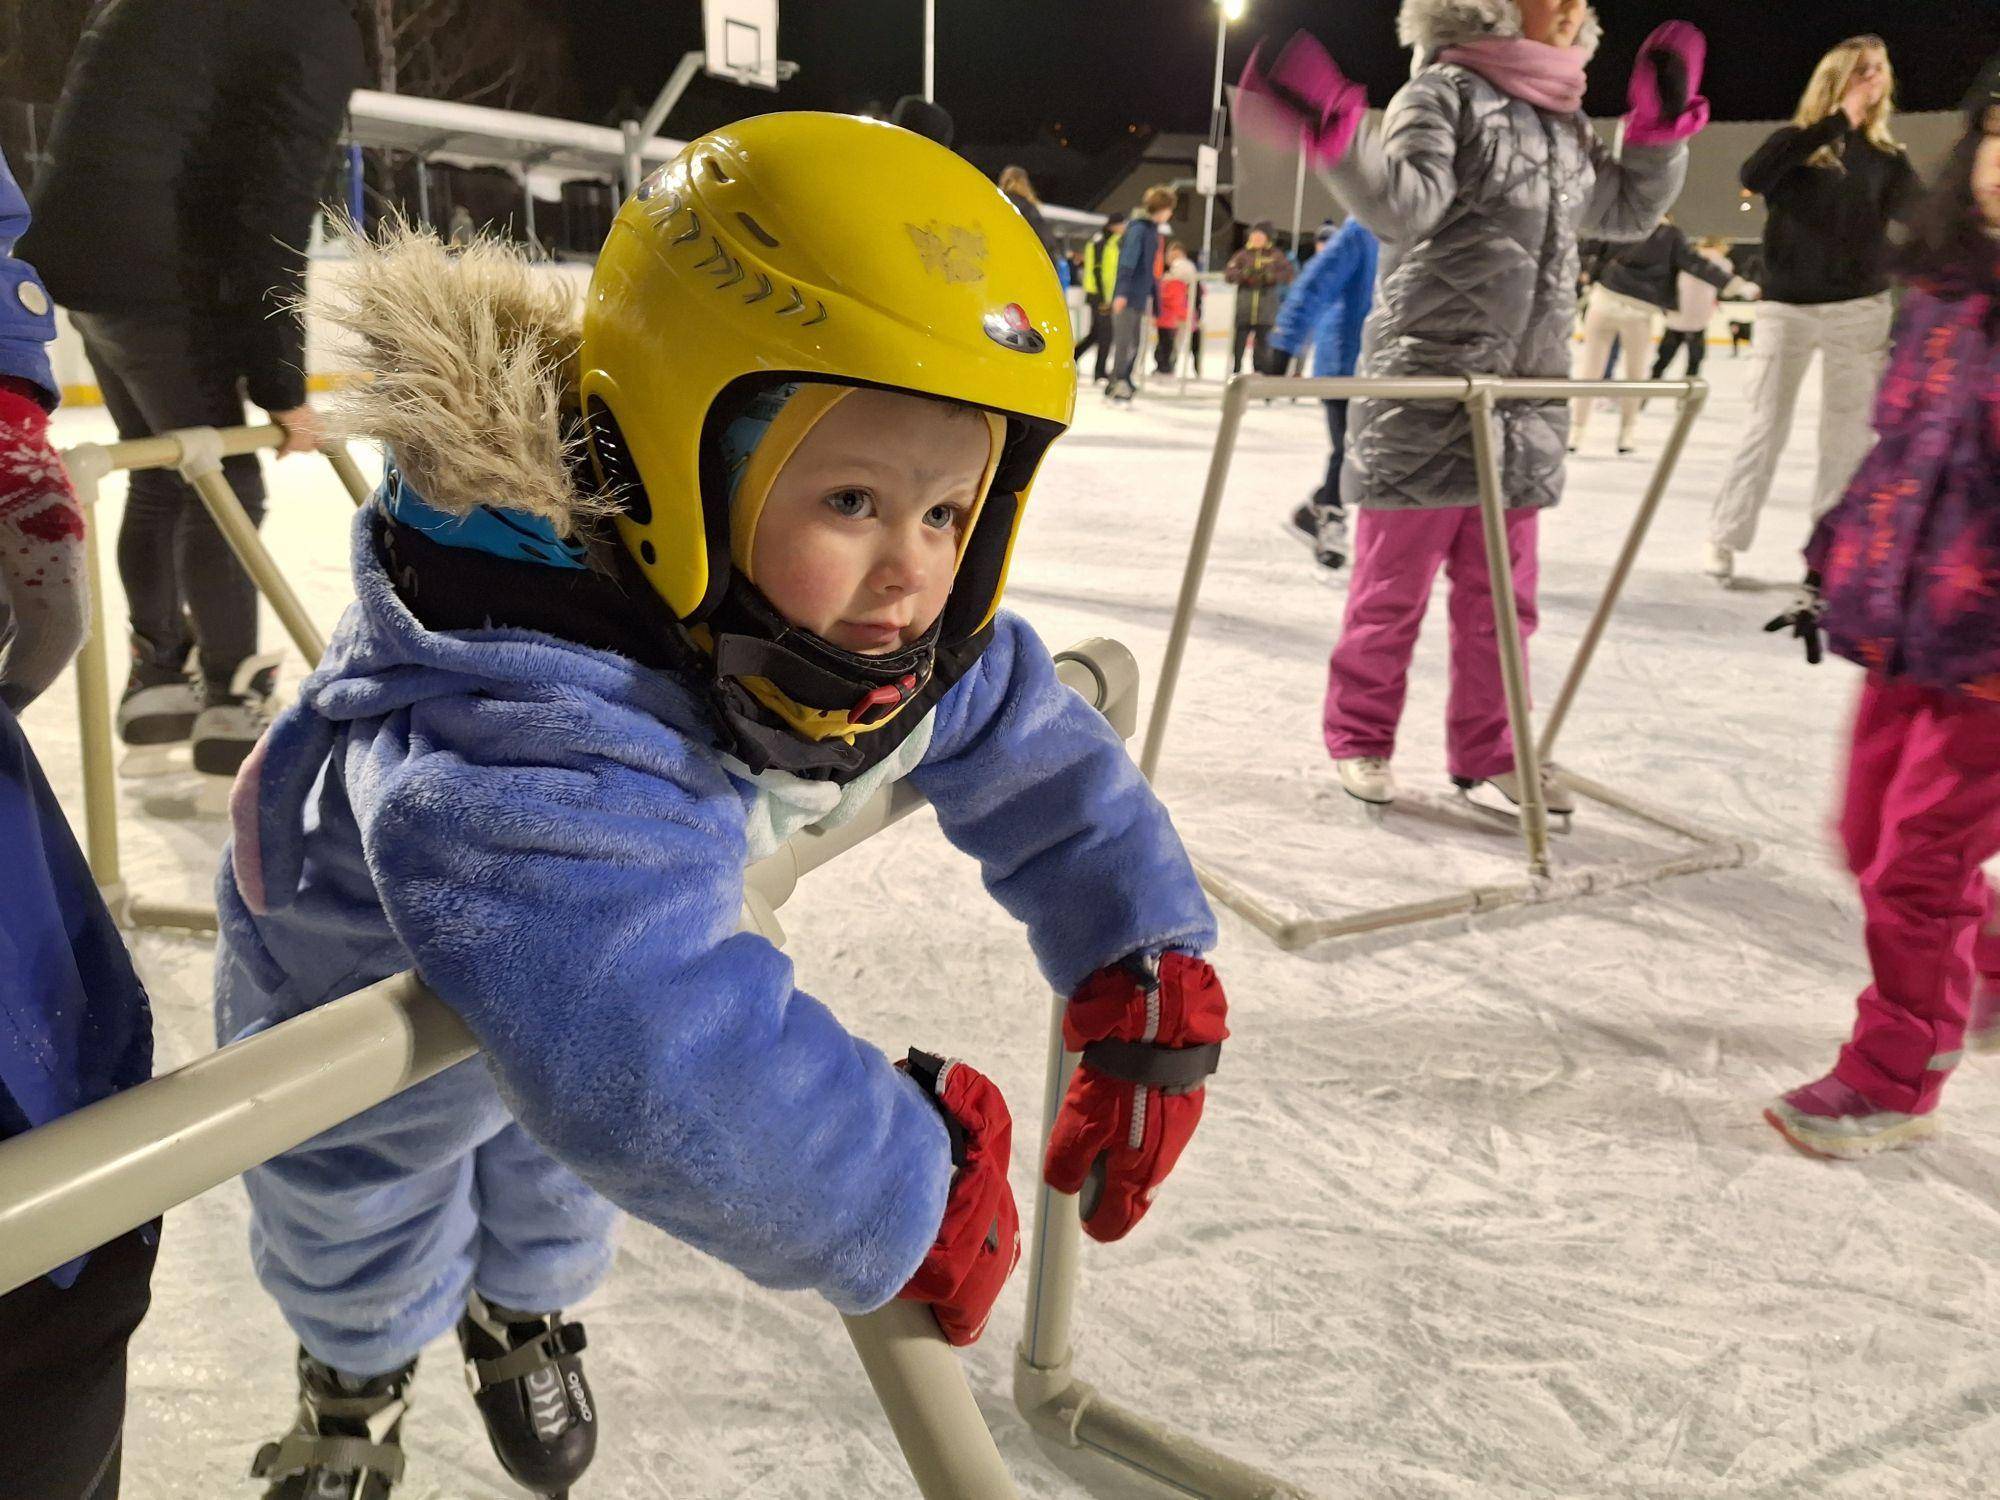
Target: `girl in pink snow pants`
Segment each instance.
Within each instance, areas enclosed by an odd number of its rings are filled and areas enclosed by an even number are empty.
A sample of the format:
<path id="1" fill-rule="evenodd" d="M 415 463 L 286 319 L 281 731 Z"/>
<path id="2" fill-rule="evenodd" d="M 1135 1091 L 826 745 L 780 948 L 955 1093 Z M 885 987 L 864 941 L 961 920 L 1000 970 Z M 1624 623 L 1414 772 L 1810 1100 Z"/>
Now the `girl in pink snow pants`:
<path id="1" fill-rule="evenodd" d="M 1698 93 L 1706 48 L 1698 30 L 1672 22 L 1647 39 L 1630 82 L 1621 153 L 1606 148 L 1582 112 L 1589 64 L 1601 37 L 1596 17 L 1584 0 L 1402 0 L 1397 33 L 1418 53 L 1412 81 L 1393 98 L 1378 126 L 1364 121 L 1366 94 L 1303 32 L 1268 64 L 1253 58 L 1238 99 L 1242 129 L 1295 150 L 1301 138 L 1344 206 L 1382 241 L 1374 309 L 1366 324 L 1358 373 L 1367 377 L 1497 376 L 1566 379 L 1569 374 L 1580 234 L 1611 240 L 1645 239 L 1680 192 L 1687 170 L 1687 140 L 1705 126 L 1710 110 Z M 1408 668 L 1431 587 L 1441 566 L 1452 579 L 1449 769 L 1465 785 L 1488 781 L 1519 801 L 1482 535 L 1471 413 L 1460 404 L 1371 397 L 1350 402 L 1341 494 L 1359 515 L 1346 624 L 1331 661 L 1323 729 L 1344 789 L 1364 802 L 1387 803 L 1396 795 L 1389 769 Z M 1507 402 L 1495 424 L 1514 585 L 1525 634 L 1535 622 L 1536 513 L 1560 500 L 1570 416 L 1568 401 Z M 1550 787 L 1550 810 L 1569 811 L 1567 794 Z"/>
<path id="2" fill-rule="evenodd" d="M 2000 238 L 2000 59 L 1994 60 L 1967 102 L 1969 128 L 1920 216 L 1911 248 L 1912 283 L 1876 409 L 1877 445 L 1840 504 L 1821 521 L 1806 554 L 1815 598 L 1771 623 L 1800 633 L 1815 660 L 1822 628 L 1832 649 L 1869 669 L 1853 732 L 1842 836 L 1862 897 L 1873 982 L 1860 995 L 1855 1026 L 1831 1073 L 1772 1102 L 1765 1117 L 1795 1145 L 1813 1154 L 1849 1158 L 1911 1143 L 1936 1133 L 1935 1109 L 1946 1079 L 1966 1050 L 2000 1051 L 2000 930 L 1983 865 L 2000 855 Z"/>

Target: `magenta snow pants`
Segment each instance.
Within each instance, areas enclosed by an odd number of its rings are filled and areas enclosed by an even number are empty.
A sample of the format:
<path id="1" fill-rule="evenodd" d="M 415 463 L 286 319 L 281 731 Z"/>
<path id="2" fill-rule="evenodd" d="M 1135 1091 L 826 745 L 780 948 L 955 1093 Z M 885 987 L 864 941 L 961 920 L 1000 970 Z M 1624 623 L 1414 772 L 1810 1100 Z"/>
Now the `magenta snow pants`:
<path id="1" fill-rule="evenodd" d="M 1450 578 L 1450 680 L 1446 730 L 1448 771 L 1455 776 L 1478 781 L 1514 769 L 1514 755 L 1499 656 L 1492 587 L 1477 506 L 1411 510 L 1362 509 L 1357 518 L 1352 572 L 1343 628 L 1331 656 L 1323 719 L 1325 743 L 1332 758 L 1391 757 L 1405 698 L 1408 671 L 1436 574 L 1442 565 Z M 1507 515 L 1508 544 L 1524 649 L 1537 624 L 1537 510 L 1517 510 Z"/>
<path id="2" fill-rule="evenodd" d="M 1919 1113 L 1931 1109 L 1960 1056 L 1976 974 L 2000 977 L 2000 933 L 1993 930 L 1993 893 L 1981 867 L 2000 853 L 2000 703 L 1870 675 L 1864 688 L 1855 724 L 1841 833 L 1863 899 L 1866 941 L 1874 982 L 1860 994 L 1853 1037 L 1842 1049 L 1834 1074 L 1880 1109 Z"/>

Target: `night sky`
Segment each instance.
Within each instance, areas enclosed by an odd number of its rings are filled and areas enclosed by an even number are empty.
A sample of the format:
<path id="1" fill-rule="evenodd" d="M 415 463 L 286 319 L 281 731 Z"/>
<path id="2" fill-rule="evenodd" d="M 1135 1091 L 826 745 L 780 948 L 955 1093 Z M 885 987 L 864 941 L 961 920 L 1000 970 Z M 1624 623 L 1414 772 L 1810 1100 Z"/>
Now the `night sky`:
<path id="1" fill-rule="evenodd" d="M 1057 122 L 1084 151 L 1101 148 L 1135 124 L 1167 130 L 1204 129 L 1211 85 L 1216 14 L 1209 0 L 938 0 L 938 100 L 956 116 L 961 141 L 1025 141 Z M 2000 0 L 1598 0 L 1607 40 L 1593 67 L 1592 112 L 1619 113 L 1632 56 L 1648 31 L 1663 19 L 1692 19 L 1712 41 L 1707 91 L 1722 119 L 1788 116 L 1820 52 L 1848 35 L 1872 30 L 1889 41 L 1904 109 L 1954 107 L 1986 57 L 2000 50 Z M 666 133 L 687 136 L 769 106 L 857 110 L 921 88 L 921 0 L 783 0 L 781 54 L 801 65 L 800 75 L 776 97 L 700 79 L 668 122 Z M 701 46 L 698 0 L 571 0 L 578 116 L 595 120 L 614 119 L 622 96 L 644 109 L 683 51 Z M 1231 82 L 1259 37 L 1281 39 L 1300 26 L 1311 28 L 1381 105 L 1407 77 L 1407 56 L 1393 40 L 1398 0 L 1248 0 L 1249 14 L 1231 30 L 1227 72 Z"/>

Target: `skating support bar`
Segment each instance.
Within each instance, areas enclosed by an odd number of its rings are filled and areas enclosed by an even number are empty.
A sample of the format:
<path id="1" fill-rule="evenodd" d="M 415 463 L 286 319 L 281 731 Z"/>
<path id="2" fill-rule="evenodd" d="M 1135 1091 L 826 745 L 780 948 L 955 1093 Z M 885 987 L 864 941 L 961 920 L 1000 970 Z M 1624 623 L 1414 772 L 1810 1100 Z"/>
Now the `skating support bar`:
<path id="1" fill-rule="evenodd" d="M 62 454 L 86 517 L 85 562 L 89 593 L 89 633 L 76 659 L 86 850 L 93 875 L 118 921 L 131 926 L 214 931 L 215 917 L 211 906 L 151 901 L 125 891 L 119 846 L 110 677 L 96 511 L 102 480 L 113 472 L 155 468 L 177 468 L 194 484 L 217 524 L 311 662 L 323 651 L 318 633 L 276 567 L 220 471 L 221 459 L 281 446 L 287 434 L 275 424 L 224 429 L 191 429 L 111 444 L 82 444 Z M 332 442 L 322 449 L 357 507 L 369 499 L 369 486 L 343 444 Z"/>
<path id="2" fill-rule="evenodd" d="M 1454 402 L 1468 407 L 1471 424 L 1482 531 L 1493 594 L 1499 656 L 1522 793 L 1521 826 L 1527 857 L 1526 882 L 1473 888 L 1432 899 L 1329 919 L 1287 920 L 1250 892 L 1210 869 L 1199 870 L 1208 892 L 1285 948 L 1511 905 L 1541 902 L 1744 863 L 1756 856 L 1755 844 L 1717 836 L 1658 814 L 1554 765 L 1555 741 L 1567 721 L 1708 394 L 1702 380 L 1643 382 L 1472 378 L 1295 378 L 1248 375 L 1232 378 L 1225 389 L 1221 418 L 1140 762 L 1144 774 L 1155 777 L 1217 520 L 1245 412 L 1251 399 L 1276 396 Z M 1512 578 L 1497 410 L 1501 403 L 1635 395 L 1675 400 L 1678 417 L 1538 742 L 1534 736 L 1525 657 Z M 1543 773 L 1580 795 L 1695 841 L 1698 851 L 1646 864 L 1557 876 L 1553 875 Z"/>

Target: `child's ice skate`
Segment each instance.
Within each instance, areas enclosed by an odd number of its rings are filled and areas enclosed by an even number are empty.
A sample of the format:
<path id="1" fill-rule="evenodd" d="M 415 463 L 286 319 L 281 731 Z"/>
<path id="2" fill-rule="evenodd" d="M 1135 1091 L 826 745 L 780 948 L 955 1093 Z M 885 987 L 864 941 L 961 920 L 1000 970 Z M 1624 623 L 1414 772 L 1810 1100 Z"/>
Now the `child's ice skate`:
<path id="1" fill-rule="evenodd" d="M 1345 519 L 1336 512 L 1324 516 L 1310 502 L 1300 504 L 1287 518 L 1285 525 L 1287 533 L 1303 543 L 1313 552 L 1317 576 L 1321 582 L 1332 582 L 1346 562 L 1348 553 L 1348 537 Z"/>
<path id="2" fill-rule="evenodd" d="M 583 1326 L 564 1320 L 561 1313 L 524 1313 L 487 1304 L 474 1292 L 457 1327 L 469 1385 L 500 1463 L 515 1481 L 538 1496 L 563 1497 L 584 1473 L 594 1457 L 596 1438 L 594 1403 L 578 1357 L 587 1345 Z"/>
<path id="3" fill-rule="evenodd" d="M 177 753 L 186 748 L 203 701 L 201 687 L 194 675 L 180 668 L 161 668 L 142 660 L 136 660 L 116 712 L 115 729 L 124 750 L 118 768 L 121 775 L 132 778 L 154 777 L 172 772 L 184 765 Z"/>
<path id="4" fill-rule="evenodd" d="M 393 1372 L 362 1381 L 343 1376 L 300 1349 L 298 1356 L 299 1414 L 295 1427 L 283 1439 L 264 1445 L 254 1460 L 250 1477 L 270 1480 L 263 1500 L 387 1500 L 403 1473 L 404 1457 L 400 1444 L 400 1427 L 409 1405 L 408 1389 L 416 1367 L 415 1361 Z"/>
<path id="5" fill-rule="evenodd" d="M 226 691 L 212 688 L 206 692 L 206 704 L 192 724 L 190 741 L 192 765 L 201 778 L 196 803 L 197 814 L 226 817 L 234 777 L 274 717 L 274 681 L 281 658 L 274 653 L 246 659 L 237 669 Z"/>
<path id="6" fill-rule="evenodd" d="M 1913 1114 L 1879 1109 L 1851 1087 L 1830 1074 L 1781 1096 L 1764 1109 L 1764 1118 L 1795 1148 L 1814 1157 L 1850 1160 L 1919 1143 L 1936 1135 L 1939 1127 L 1934 1113 Z"/>
<path id="7" fill-rule="evenodd" d="M 1343 789 L 1349 796 L 1364 804 L 1372 821 L 1380 821 L 1384 809 L 1394 802 L 1397 790 L 1389 762 L 1385 757 L 1362 756 L 1334 760 L 1334 764 Z"/>
<path id="8" fill-rule="evenodd" d="M 1523 788 L 1518 771 L 1509 771 L 1483 780 L 1453 776 L 1452 781 L 1463 803 L 1484 814 L 1513 821 L 1518 820 Z M 1552 772 L 1552 768 L 1543 767 L 1542 778 L 1544 802 L 1553 828 L 1561 833 L 1569 833 L 1576 808 L 1575 797 Z M 1497 798 L 1478 795 L 1483 787 L 1499 794 Z"/>
<path id="9" fill-rule="evenodd" d="M 2000 1053 L 2000 976 L 1982 975 L 1976 976 L 1964 1046 L 1968 1052 L 1985 1055 Z"/>

